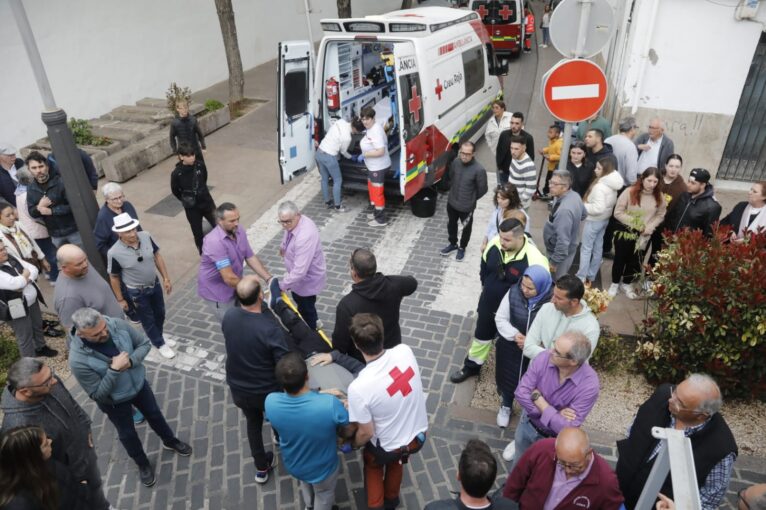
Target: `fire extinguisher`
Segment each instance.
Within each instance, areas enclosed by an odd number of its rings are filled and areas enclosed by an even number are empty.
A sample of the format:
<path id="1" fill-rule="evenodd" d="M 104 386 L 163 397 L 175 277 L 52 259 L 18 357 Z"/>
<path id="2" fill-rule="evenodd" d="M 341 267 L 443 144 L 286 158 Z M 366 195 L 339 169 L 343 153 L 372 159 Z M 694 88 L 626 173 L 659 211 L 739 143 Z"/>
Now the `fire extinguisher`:
<path id="1" fill-rule="evenodd" d="M 340 107 L 339 83 L 332 77 L 327 80 L 326 85 L 327 107 L 329 111 L 338 111 Z"/>

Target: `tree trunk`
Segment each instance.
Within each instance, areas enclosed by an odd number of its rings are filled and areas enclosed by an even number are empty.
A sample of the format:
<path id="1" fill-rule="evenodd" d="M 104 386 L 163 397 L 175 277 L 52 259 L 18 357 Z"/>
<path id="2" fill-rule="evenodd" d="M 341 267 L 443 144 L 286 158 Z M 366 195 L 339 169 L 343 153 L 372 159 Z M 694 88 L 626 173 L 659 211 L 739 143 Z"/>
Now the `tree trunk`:
<path id="1" fill-rule="evenodd" d="M 239 48 L 232 0 L 214 0 L 222 34 L 229 74 L 229 108 L 231 113 L 234 114 L 244 98 L 244 76 L 240 52 Z"/>
<path id="2" fill-rule="evenodd" d="M 402 0 L 401 9 L 408 9 L 412 8 L 412 4 L 413 4 L 412 0 Z"/>
<path id="3" fill-rule="evenodd" d="M 337 9 L 339 18 L 349 18 L 352 16 L 351 7 L 351 0 L 337 0 Z"/>

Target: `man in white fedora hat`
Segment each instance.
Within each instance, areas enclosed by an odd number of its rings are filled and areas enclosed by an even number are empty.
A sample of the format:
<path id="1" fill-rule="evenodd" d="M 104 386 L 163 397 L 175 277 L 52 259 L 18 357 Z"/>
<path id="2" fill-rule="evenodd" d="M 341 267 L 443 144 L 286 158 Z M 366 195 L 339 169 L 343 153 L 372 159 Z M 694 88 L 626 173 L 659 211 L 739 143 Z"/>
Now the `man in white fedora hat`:
<path id="1" fill-rule="evenodd" d="M 176 356 L 170 345 L 176 342 L 164 338 L 163 331 L 165 316 L 165 307 L 163 295 L 163 287 L 169 295 L 173 289 L 163 257 L 159 252 L 159 248 L 147 231 L 138 232 L 139 221 L 131 217 L 129 213 L 123 213 L 114 217 L 112 230 L 119 238 L 106 254 L 111 286 L 119 304 L 124 310 L 128 309 L 128 299 L 134 303 L 138 317 L 147 336 L 163 357 L 170 359 Z M 128 295 L 122 295 L 121 282 L 125 285 Z M 162 285 L 157 277 L 156 270 L 160 274 Z"/>

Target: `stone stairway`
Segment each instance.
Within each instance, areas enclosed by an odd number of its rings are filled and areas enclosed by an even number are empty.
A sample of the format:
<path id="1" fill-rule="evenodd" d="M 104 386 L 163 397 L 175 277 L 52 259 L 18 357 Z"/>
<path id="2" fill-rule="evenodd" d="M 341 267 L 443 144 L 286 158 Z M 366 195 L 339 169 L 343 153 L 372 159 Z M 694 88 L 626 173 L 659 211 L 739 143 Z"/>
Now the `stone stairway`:
<path id="1" fill-rule="evenodd" d="M 174 115 L 168 110 L 166 100 L 158 98 L 144 98 L 131 105 L 120 106 L 98 118 L 89 120 L 93 136 L 109 138 L 113 143 L 105 146 L 81 146 L 92 158 L 100 176 L 114 182 L 124 182 L 172 155 L 169 138 L 169 125 Z M 213 112 L 207 112 L 203 104 L 191 102 L 190 113 L 196 116 L 201 130 L 206 135 L 229 123 L 231 118 L 227 107 Z M 34 149 L 49 152 L 51 148 L 47 139 L 41 139 L 22 150 L 23 155 Z"/>

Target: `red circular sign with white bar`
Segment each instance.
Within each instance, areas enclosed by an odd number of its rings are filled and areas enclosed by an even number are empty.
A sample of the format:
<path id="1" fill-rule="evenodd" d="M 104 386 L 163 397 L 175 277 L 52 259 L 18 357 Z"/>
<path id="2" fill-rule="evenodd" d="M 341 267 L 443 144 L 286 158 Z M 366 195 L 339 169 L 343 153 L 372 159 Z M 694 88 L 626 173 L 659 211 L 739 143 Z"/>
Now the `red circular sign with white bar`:
<path id="1" fill-rule="evenodd" d="M 562 121 L 569 122 L 579 122 L 593 117 L 601 108 L 606 100 L 607 88 L 606 76 L 599 66 L 588 60 L 582 59 L 569 59 L 561 61 L 552 67 L 544 76 L 542 82 L 543 89 L 542 94 L 544 104 L 553 116 Z"/>

